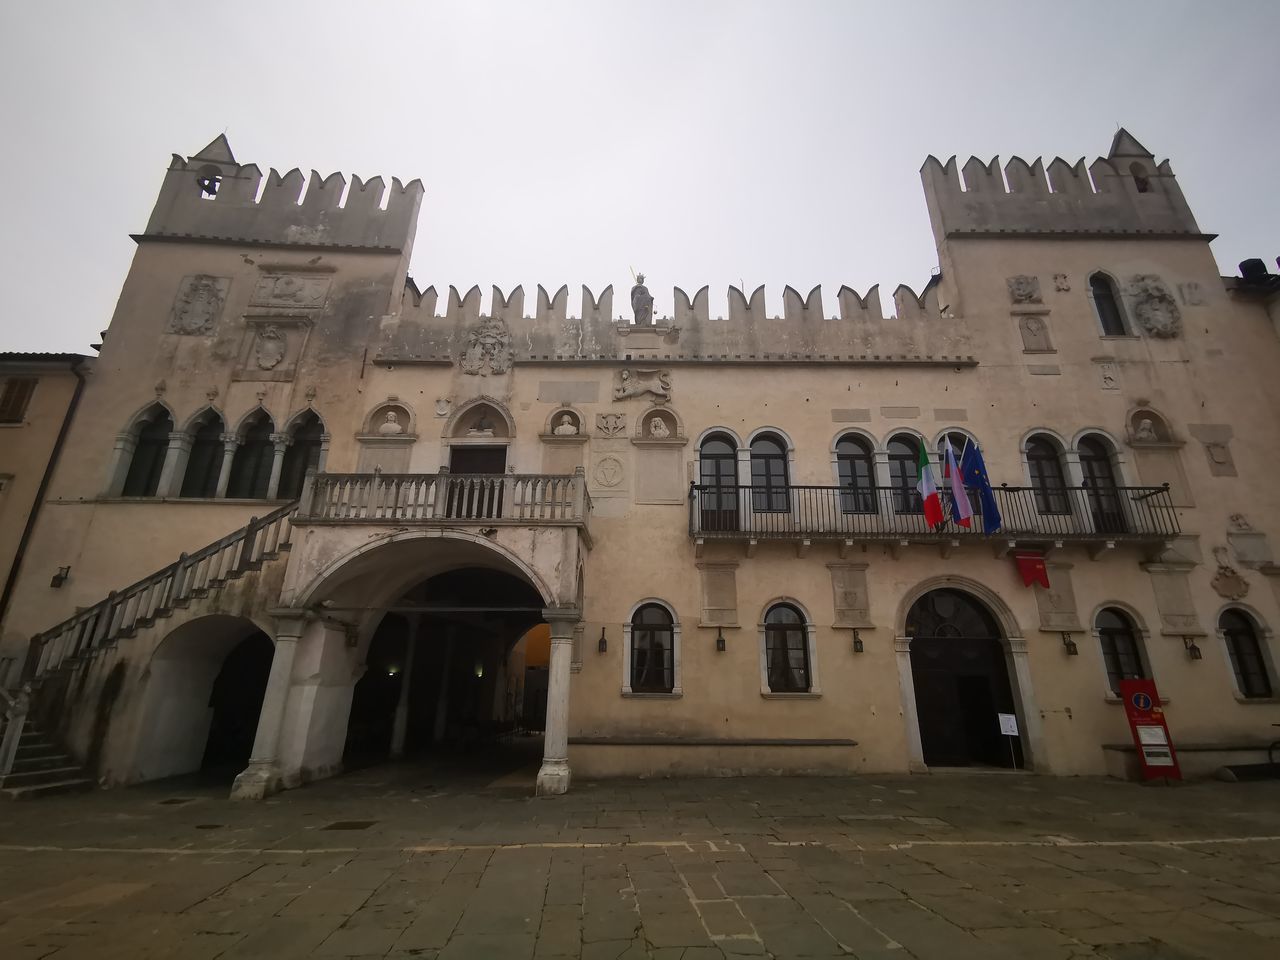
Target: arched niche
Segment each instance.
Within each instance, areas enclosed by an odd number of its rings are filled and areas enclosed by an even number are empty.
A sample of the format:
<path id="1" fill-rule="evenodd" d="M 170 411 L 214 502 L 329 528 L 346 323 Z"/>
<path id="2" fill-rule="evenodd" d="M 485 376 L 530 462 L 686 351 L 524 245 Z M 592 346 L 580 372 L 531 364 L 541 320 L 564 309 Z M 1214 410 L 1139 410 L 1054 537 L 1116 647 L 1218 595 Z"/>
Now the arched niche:
<path id="1" fill-rule="evenodd" d="M 633 443 L 667 446 L 685 446 L 688 442 L 682 419 L 671 406 L 654 404 L 637 418 L 632 439 Z"/>
<path id="2" fill-rule="evenodd" d="M 461 405 L 446 422 L 442 437 L 451 442 L 509 443 L 515 436 L 515 423 L 505 405 L 492 397 L 480 397 Z"/>
<path id="3" fill-rule="evenodd" d="M 408 472 L 412 447 L 416 439 L 416 419 L 412 408 L 395 397 L 391 396 L 371 409 L 357 438 L 359 446 L 357 469 L 360 473 L 378 472 L 394 474 Z"/>
<path id="4" fill-rule="evenodd" d="M 542 439 L 554 442 L 585 442 L 587 438 L 586 420 L 583 414 L 572 406 L 559 406 L 550 413 L 545 422 L 541 435 Z"/>
<path id="5" fill-rule="evenodd" d="M 1139 407 L 1132 411 L 1127 419 L 1129 441 L 1131 445 L 1152 444 L 1168 444 L 1176 441 L 1166 419 L 1158 412 L 1149 407 Z"/>
<path id="6" fill-rule="evenodd" d="M 375 406 L 370 412 L 364 423 L 361 436 L 405 436 L 416 437 L 417 431 L 416 417 L 412 408 L 395 396 L 389 396 L 386 400 Z"/>
<path id="7" fill-rule="evenodd" d="M 1149 486 L 1169 485 L 1170 503 L 1174 506 L 1194 506 L 1191 490 L 1181 459 L 1182 442 L 1174 433 L 1165 417 L 1149 406 L 1138 406 L 1130 412 L 1126 419 L 1127 440 L 1131 448 L 1140 483 Z"/>

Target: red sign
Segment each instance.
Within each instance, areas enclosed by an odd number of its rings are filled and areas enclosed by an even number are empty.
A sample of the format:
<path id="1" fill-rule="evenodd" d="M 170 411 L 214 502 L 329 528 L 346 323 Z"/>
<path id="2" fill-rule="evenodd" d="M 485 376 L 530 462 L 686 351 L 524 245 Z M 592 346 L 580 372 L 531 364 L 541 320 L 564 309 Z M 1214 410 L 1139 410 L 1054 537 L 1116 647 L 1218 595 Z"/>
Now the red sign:
<path id="1" fill-rule="evenodd" d="M 1147 679 L 1125 679 L 1120 681 L 1120 694 L 1136 748 L 1144 779 L 1168 778 L 1182 780 L 1174 748 L 1154 681 Z"/>

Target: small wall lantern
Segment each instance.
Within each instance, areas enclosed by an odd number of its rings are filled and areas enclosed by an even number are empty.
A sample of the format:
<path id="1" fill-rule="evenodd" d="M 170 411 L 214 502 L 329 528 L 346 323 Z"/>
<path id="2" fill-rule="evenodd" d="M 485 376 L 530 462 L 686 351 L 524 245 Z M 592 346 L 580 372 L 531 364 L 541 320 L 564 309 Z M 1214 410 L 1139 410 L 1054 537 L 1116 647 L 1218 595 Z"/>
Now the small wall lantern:
<path id="1" fill-rule="evenodd" d="M 599 653 L 603 653 L 607 652 L 607 641 L 605 627 L 602 625 L 600 636 L 598 640 L 597 648 Z"/>
<path id="2" fill-rule="evenodd" d="M 860 630 L 856 628 L 853 630 L 852 643 L 852 651 L 859 654 L 864 652 L 864 643 L 860 635 Z"/>
<path id="3" fill-rule="evenodd" d="M 1061 634 L 1062 645 L 1067 656 L 1077 656 L 1079 652 L 1077 645 L 1069 632 L 1063 631 Z"/>
<path id="4" fill-rule="evenodd" d="M 1183 636 L 1184 647 L 1189 658 L 1194 661 L 1201 660 L 1203 656 L 1202 651 L 1191 636 Z"/>
<path id="5" fill-rule="evenodd" d="M 725 652 L 726 648 L 726 640 L 723 634 L 722 627 L 717 627 L 716 648 L 717 652 Z"/>
<path id="6" fill-rule="evenodd" d="M 55 575 L 51 578 L 50 587 L 56 589 L 61 588 L 69 577 L 70 566 L 61 566 Z"/>

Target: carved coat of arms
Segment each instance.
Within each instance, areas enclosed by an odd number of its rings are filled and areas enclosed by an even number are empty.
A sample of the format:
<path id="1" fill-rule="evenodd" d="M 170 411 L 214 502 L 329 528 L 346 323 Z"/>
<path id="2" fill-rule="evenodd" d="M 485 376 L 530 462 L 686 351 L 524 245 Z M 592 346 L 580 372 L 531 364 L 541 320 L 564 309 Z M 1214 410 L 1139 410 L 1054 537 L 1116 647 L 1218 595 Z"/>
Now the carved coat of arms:
<path id="1" fill-rule="evenodd" d="M 1042 302 L 1039 277 L 1031 275 L 1018 275 L 1007 278 L 1007 284 L 1012 304 L 1037 304 Z"/>
<path id="2" fill-rule="evenodd" d="M 599 413 L 597 417 L 597 428 L 602 435 L 611 437 L 620 435 L 626 428 L 626 415 L 619 413 Z"/>
<path id="3" fill-rule="evenodd" d="M 503 374 L 510 368 L 513 358 L 510 334 L 502 318 L 484 317 L 467 332 L 468 344 L 460 363 L 461 371 L 469 375 Z"/>
<path id="4" fill-rule="evenodd" d="M 1175 338 L 1181 333 L 1181 320 L 1180 311 L 1172 294 L 1159 278 L 1153 275 L 1138 275 L 1132 278 L 1130 291 L 1134 299 L 1134 313 L 1142 329 L 1150 336 L 1165 339 Z"/>
<path id="5" fill-rule="evenodd" d="M 169 332 L 186 335 L 206 335 L 213 332 L 225 301 L 230 283 L 229 279 L 204 275 L 193 275 L 184 277 L 174 304 L 169 326 Z"/>
<path id="6" fill-rule="evenodd" d="M 284 360 L 286 353 L 286 340 L 274 324 L 268 324 L 259 332 L 255 350 L 255 363 L 261 370 L 272 370 Z"/>

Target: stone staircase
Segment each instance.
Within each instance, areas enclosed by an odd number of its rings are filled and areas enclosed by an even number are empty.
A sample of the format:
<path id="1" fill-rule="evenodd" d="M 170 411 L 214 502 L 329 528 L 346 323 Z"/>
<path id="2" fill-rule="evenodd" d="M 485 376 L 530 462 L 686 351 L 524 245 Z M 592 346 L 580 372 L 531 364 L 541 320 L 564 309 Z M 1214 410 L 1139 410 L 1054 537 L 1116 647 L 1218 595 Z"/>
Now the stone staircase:
<path id="1" fill-rule="evenodd" d="M 198 601 L 215 605 L 224 585 L 257 571 L 290 550 L 293 518 L 299 506 L 295 501 L 249 524 L 119 591 L 32 638 L 31 651 L 25 664 L 0 662 L 0 795 L 16 799 L 91 788 L 95 781 L 28 716 L 31 703 L 38 699 L 42 684 L 56 674 L 73 671 L 123 640 L 129 639 Z"/>

